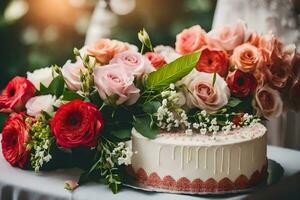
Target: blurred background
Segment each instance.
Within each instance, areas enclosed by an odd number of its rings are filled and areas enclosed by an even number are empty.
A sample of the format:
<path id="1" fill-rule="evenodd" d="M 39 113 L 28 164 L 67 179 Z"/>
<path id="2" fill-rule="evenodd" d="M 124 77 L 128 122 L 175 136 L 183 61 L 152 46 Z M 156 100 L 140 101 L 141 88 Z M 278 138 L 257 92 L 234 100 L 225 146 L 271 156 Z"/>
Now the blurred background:
<path id="1" fill-rule="evenodd" d="M 129 42 L 138 45 L 137 33 L 141 28 L 145 27 L 150 34 L 153 44 L 162 44 L 174 46 L 175 38 L 176 34 L 184 28 L 196 24 L 200 24 L 205 30 L 210 30 L 212 23 L 216 0 L 123 0 L 11 0 L 0 0 L 0 89 L 2 90 L 10 79 L 16 75 L 25 76 L 27 71 L 31 71 L 38 68 L 49 66 L 53 64 L 63 65 L 67 59 L 72 58 L 73 47 L 80 47 L 84 45 L 87 31 L 91 22 L 98 24 L 89 29 L 89 34 L 95 36 L 110 37 Z M 1 113 L 0 118 L 0 126 L 1 128 L 6 115 Z M 97 8 L 97 15 L 92 12 Z"/>

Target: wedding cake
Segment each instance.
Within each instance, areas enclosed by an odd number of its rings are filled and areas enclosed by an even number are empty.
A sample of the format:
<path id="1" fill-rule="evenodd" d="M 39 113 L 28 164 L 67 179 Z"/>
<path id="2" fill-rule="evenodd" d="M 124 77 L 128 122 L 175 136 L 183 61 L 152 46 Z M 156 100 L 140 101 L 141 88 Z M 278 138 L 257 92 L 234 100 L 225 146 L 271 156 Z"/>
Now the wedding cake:
<path id="1" fill-rule="evenodd" d="M 204 192 L 224 191 L 244 189 L 252 186 L 258 183 L 266 174 L 267 165 L 266 150 L 266 129 L 262 124 L 258 123 L 251 126 L 234 130 L 226 134 L 221 133 L 213 138 L 210 136 L 197 135 L 187 136 L 181 133 L 161 133 L 156 139 L 152 140 L 147 139 L 135 130 L 133 130 L 132 139 L 132 149 L 137 152 L 132 159 L 132 169 L 137 181 L 142 184 L 153 187 L 179 191 Z"/>

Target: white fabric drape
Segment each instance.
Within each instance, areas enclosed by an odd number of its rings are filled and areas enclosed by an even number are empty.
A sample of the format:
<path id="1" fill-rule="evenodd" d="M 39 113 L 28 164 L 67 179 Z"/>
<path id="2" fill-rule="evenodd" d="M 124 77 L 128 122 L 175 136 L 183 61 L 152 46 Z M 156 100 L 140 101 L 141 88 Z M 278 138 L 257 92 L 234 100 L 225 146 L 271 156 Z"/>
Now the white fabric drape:
<path id="1" fill-rule="evenodd" d="M 279 36 L 285 44 L 295 43 L 299 52 L 300 48 L 300 15 L 297 15 L 295 11 L 293 1 L 289 0 L 218 0 L 213 23 L 213 27 L 218 27 L 227 24 L 235 23 L 239 19 L 244 20 L 247 24 L 249 29 L 257 31 L 259 33 L 267 33 L 270 31 Z M 293 148 L 300 149 L 300 114 L 290 112 L 283 114 L 283 116 L 276 119 L 272 119 L 266 123 L 268 130 L 268 139 L 270 144 L 278 145 Z"/>

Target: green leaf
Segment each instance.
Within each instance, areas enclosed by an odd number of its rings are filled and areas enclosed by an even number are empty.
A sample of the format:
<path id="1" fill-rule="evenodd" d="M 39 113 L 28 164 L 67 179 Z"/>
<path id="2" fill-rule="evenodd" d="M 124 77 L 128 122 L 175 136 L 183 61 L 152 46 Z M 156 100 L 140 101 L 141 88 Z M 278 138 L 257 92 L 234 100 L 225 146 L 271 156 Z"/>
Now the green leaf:
<path id="1" fill-rule="evenodd" d="M 229 100 L 228 104 L 226 105 L 232 108 L 236 107 L 237 106 L 241 103 L 243 102 L 239 99 L 234 97 L 231 97 Z"/>
<path id="2" fill-rule="evenodd" d="M 157 70 L 149 74 L 148 78 L 146 82 L 146 87 L 150 89 L 153 89 L 158 90 L 163 88 L 169 86 L 169 84 L 177 82 L 179 80 L 185 76 L 189 73 L 190 73 L 197 63 L 200 57 L 200 52 L 196 52 L 188 55 L 183 56 L 170 63 L 165 65 Z"/>
<path id="3" fill-rule="evenodd" d="M 157 101 L 152 101 L 154 102 L 148 102 L 143 105 L 143 111 L 149 114 L 153 114 L 157 112 L 158 109 L 161 105 L 161 103 Z"/>
<path id="4" fill-rule="evenodd" d="M 150 116 L 143 116 L 145 117 L 135 118 L 135 121 L 133 123 L 134 128 L 141 134 L 146 137 L 151 139 L 155 139 L 158 134 L 159 134 L 160 130 L 161 129 L 154 124 L 153 125 L 152 120 Z M 152 127 L 151 125 L 152 124 Z"/>
<path id="5" fill-rule="evenodd" d="M 86 98 L 77 93 L 73 91 L 71 91 L 65 90 L 63 93 L 63 95 L 62 100 L 65 101 L 71 101 L 75 99 L 78 99 L 83 100 Z"/>
<path id="6" fill-rule="evenodd" d="M 118 138 L 123 140 L 126 139 L 130 139 L 131 135 L 131 129 L 133 128 L 124 128 L 122 129 L 113 130 L 112 129 L 111 134 Z"/>
<path id="7" fill-rule="evenodd" d="M 65 84 L 64 80 L 62 76 L 58 76 L 54 78 L 50 84 L 48 88 L 49 93 L 56 96 L 58 98 L 63 94 L 64 88 L 64 82 Z"/>

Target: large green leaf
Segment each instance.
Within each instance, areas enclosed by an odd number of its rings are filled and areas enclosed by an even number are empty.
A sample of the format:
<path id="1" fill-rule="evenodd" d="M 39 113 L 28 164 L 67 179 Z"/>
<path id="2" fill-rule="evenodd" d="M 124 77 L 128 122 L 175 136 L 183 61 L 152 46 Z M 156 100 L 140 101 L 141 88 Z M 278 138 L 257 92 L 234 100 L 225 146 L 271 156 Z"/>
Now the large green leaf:
<path id="1" fill-rule="evenodd" d="M 152 123 L 152 120 L 150 116 L 146 116 L 144 117 L 136 118 L 134 122 L 133 123 L 134 128 L 141 134 L 145 137 L 152 139 L 153 139 L 159 134 L 160 130 L 160 128 L 156 126 L 156 125 Z"/>
<path id="2" fill-rule="evenodd" d="M 156 71 L 150 73 L 147 79 L 146 83 L 146 87 L 150 89 L 158 90 L 164 87 L 169 86 L 169 84 L 177 82 L 179 80 L 185 76 L 190 72 L 191 72 L 197 63 L 200 57 L 200 52 L 196 52 L 188 55 L 183 56 L 170 63 L 165 65 Z"/>

